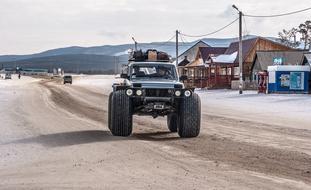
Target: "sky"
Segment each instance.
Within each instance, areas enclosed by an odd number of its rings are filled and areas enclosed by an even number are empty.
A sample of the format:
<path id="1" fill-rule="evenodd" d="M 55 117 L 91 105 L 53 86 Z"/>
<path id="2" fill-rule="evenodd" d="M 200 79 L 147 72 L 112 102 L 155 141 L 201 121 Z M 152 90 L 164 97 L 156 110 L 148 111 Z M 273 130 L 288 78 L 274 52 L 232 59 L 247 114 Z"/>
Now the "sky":
<path id="1" fill-rule="evenodd" d="M 284 13 L 311 7 L 311 0 L 305 0 L 227 0 L 107 0 L 0 0 L 0 55 L 11 54 L 30 54 L 56 48 L 74 46 L 83 46 L 83 47 L 132 43 L 132 35 L 139 42 L 148 42 L 165 41 L 172 37 L 176 29 L 186 34 L 196 35 L 209 33 L 229 23 L 238 17 L 237 13 L 232 7 L 233 3 L 246 14 L 261 15 L 266 15 Z M 243 34 L 277 37 L 279 31 L 296 27 L 307 19 L 311 20 L 311 10 L 294 15 L 276 18 L 245 18 Z M 210 36 L 214 38 L 229 38 L 238 36 L 238 22 L 220 32 Z M 197 38 L 184 38 L 185 41 L 193 41 Z"/>

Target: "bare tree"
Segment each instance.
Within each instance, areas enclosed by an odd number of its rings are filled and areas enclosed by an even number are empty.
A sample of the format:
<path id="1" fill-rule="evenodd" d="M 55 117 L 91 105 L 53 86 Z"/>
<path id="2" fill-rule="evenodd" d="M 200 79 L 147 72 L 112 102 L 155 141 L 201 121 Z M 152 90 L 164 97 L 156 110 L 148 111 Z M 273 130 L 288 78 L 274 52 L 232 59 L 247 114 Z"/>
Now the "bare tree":
<path id="1" fill-rule="evenodd" d="M 287 30 L 283 29 L 281 33 L 280 31 L 278 34 L 281 44 L 282 43 L 290 47 L 297 48 L 300 44 L 299 40 L 298 42 L 297 39 L 297 34 L 299 31 L 299 29 L 295 28 L 291 28 L 293 29 Z"/>
<path id="2" fill-rule="evenodd" d="M 311 48 L 311 21 L 309 20 L 308 20 L 303 23 L 299 25 L 299 31 L 298 31 L 301 35 L 301 40 L 304 44 L 304 49 L 308 49 L 307 48 L 308 45 L 310 50 Z"/>

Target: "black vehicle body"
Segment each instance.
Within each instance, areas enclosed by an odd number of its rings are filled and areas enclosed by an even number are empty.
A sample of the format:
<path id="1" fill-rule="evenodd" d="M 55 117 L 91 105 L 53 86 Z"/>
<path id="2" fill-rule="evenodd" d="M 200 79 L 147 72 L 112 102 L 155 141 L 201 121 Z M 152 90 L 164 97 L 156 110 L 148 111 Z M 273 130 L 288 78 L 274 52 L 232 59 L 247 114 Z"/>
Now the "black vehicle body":
<path id="1" fill-rule="evenodd" d="M 72 76 L 70 75 L 65 75 L 63 78 L 63 84 L 69 83 L 72 84 Z"/>
<path id="2" fill-rule="evenodd" d="M 114 91 L 122 89 L 131 89 L 134 94 L 129 96 L 132 101 L 132 113 L 139 115 L 149 115 L 155 118 L 159 116 L 164 116 L 177 111 L 180 99 L 184 98 L 184 93 L 186 90 L 191 93 L 190 89 L 184 89 L 183 83 L 179 82 L 177 72 L 174 65 L 170 63 L 160 62 L 136 62 L 129 65 L 129 72 L 131 72 L 135 66 L 155 66 L 153 67 L 162 66 L 166 66 L 171 67 L 174 72 L 175 77 L 170 79 L 156 78 L 139 78 L 134 79 L 132 73 L 128 73 L 124 83 L 120 85 L 116 83 L 113 87 Z M 175 95 L 176 91 L 180 92 L 179 96 Z M 141 91 L 141 95 L 137 95 L 137 91 Z"/>

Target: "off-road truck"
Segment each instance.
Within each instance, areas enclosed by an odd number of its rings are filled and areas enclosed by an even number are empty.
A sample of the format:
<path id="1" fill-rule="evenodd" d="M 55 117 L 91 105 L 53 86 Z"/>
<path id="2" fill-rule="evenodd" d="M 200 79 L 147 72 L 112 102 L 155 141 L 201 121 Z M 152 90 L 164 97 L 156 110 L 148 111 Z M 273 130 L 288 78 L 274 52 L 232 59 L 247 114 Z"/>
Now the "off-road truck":
<path id="1" fill-rule="evenodd" d="M 125 80 L 121 83 L 113 84 L 113 92 L 111 92 L 109 96 L 108 117 L 108 125 L 112 134 L 116 136 L 129 136 L 132 132 L 133 115 L 147 115 L 156 118 L 159 116 L 167 116 L 167 121 L 168 129 L 172 132 L 178 132 L 180 137 L 194 137 L 198 136 L 200 131 L 201 111 L 201 104 L 199 96 L 190 89 L 186 89 L 181 81 L 186 79 L 186 75 L 179 78 L 176 65 L 171 63 L 166 59 L 161 59 L 169 56 L 163 56 L 163 52 L 157 52 L 154 50 L 150 50 L 145 53 L 139 53 L 135 52 L 133 57 L 127 66 L 126 72 L 120 75 Z M 151 59 L 150 52 L 157 54 L 156 58 Z"/>

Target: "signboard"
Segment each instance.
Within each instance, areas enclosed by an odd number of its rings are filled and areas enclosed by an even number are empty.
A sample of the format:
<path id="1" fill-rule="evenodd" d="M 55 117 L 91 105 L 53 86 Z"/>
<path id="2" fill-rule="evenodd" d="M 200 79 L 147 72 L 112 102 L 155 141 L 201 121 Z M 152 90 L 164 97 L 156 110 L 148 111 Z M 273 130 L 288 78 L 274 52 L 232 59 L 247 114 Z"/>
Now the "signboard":
<path id="1" fill-rule="evenodd" d="M 281 57 L 274 57 L 273 60 L 273 65 L 283 65 L 284 59 Z"/>
<path id="2" fill-rule="evenodd" d="M 291 72 L 290 75 L 290 89 L 293 90 L 304 90 L 304 72 Z"/>

